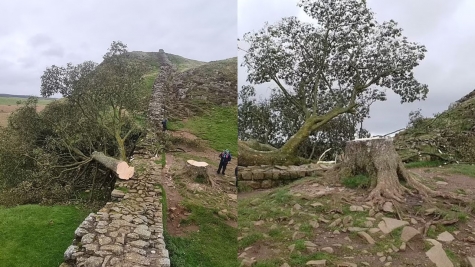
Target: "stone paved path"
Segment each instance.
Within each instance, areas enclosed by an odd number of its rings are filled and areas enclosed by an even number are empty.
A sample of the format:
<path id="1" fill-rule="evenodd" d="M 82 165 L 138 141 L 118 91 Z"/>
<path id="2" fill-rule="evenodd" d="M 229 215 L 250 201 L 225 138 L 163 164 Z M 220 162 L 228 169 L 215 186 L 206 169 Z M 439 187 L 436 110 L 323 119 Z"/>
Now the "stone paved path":
<path id="1" fill-rule="evenodd" d="M 147 173 L 127 181 L 118 181 L 115 189 L 112 193 L 113 202 L 109 202 L 95 214 L 91 213 L 75 231 L 76 238 L 72 244 L 65 253 L 66 262 L 59 267 L 69 266 L 86 267 L 103 267 L 110 266 L 127 267 L 158 266 L 167 267 L 171 265 L 163 236 L 162 207 L 161 201 L 162 197 L 161 189 L 157 185 L 161 174 L 156 171 Z"/>

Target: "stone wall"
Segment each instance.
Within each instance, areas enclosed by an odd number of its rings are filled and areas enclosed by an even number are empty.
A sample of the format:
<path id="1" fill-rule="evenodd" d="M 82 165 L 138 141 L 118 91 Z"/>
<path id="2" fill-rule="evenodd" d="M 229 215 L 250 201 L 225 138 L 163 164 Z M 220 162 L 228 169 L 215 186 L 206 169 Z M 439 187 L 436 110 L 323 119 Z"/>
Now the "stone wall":
<path id="1" fill-rule="evenodd" d="M 120 181 L 116 183 L 116 188 L 112 193 L 112 201 L 107 203 L 103 208 L 96 213 L 91 213 L 79 226 L 74 233 L 75 237 L 72 244 L 64 253 L 65 261 L 60 267 L 86 266 L 95 267 L 122 266 L 159 266 L 166 267 L 170 266 L 168 251 L 165 246 L 163 234 L 162 194 L 161 189 L 157 186 L 159 173 L 142 175 L 127 181 Z"/>
<path id="2" fill-rule="evenodd" d="M 307 164 L 309 165 L 293 166 L 250 166 L 246 167 L 238 166 L 238 183 L 242 186 L 254 189 L 267 189 L 287 184 L 304 177 L 313 176 L 322 176 L 332 165 L 320 164 Z"/>

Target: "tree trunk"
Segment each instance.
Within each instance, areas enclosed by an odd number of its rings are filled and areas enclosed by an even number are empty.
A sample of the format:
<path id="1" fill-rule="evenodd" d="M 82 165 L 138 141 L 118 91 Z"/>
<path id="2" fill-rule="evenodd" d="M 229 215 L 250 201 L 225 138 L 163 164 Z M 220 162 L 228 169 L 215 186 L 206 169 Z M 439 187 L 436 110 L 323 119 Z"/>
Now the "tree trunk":
<path id="1" fill-rule="evenodd" d="M 134 167 L 130 167 L 125 161 L 118 160 L 114 158 L 105 155 L 104 153 L 100 152 L 93 152 L 91 155 L 92 158 L 103 165 L 107 168 L 115 172 L 121 180 L 122 179 L 127 180 L 131 178 L 134 174 Z"/>
<path id="2" fill-rule="evenodd" d="M 392 140 L 384 138 L 369 138 L 365 139 L 359 139 L 347 142 L 345 150 L 345 157 L 338 175 L 343 178 L 359 175 L 365 175 L 369 177 L 371 182 L 370 188 L 371 190 L 367 199 L 377 204 L 381 204 L 388 200 L 394 200 L 400 202 L 404 202 L 404 193 L 413 194 L 410 190 L 402 185 L 399 181 L 406 181 L 407 185 L 417 190 L 421 194 L 425 196 L 436 193 L 410 176 L 395 149 Z"/>
<path id="3" fill-rule="evenodd" d="M 190 177 L 194 180 L 199 182 L 203 182 L 205 181 L 212 184 L 208 175 L 207 170 L 208 163 L 204 162 L 200 162 L 192 160 L 187 160 L 186 166 L 185 167 L 185 171 L 186 175 Z"/>
<path id="4" fill-rule="evenodd" d="M 238 166 L 248 166 L 271 165 L 298 165 L 305 164 L 311 161 L 298 157 L 298 156 L 286 154 L 277 149 L 273 149 L 268 146 L 251 142 L 238 140 Z M 264 151 L 258 149 L 260 149 L 267 149 Z"/>

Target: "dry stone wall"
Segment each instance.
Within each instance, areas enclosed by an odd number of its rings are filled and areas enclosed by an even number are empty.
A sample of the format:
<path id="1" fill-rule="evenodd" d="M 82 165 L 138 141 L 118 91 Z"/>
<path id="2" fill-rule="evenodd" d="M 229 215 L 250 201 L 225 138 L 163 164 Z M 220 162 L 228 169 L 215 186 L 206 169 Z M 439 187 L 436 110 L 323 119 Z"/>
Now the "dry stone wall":
<path id="1" fill-rule="evenodd" d="M 254 189 L 267 189 L 287 184 L 304 177 L 313 176 L 322 176 L 327 169 L 331 168 L 331 165 L 317 164 L 306 164 L 308 165 L 292 166 L 250 166 L 246 167 L 238 166 L 238 183 L 242 186 Z"/>
<path id="2" fill-rule="evenodd" d="M 96 213 L 91 213 L 80 225 L 75 232 L 75 238 L 72 245 L 64 252 L 65 261 L 61 267 L 72 266 L 84 266 L 95 267 L 118 266 L 126 267 L 139 266 L 158 266 L 165 267 L 170 266 L 168 251 L 165 246 L 163 234 L 162 207 L 162 195 L 161 188 L 157 186 L 159 179 L 159 172 L 147 175 L 142 175 L 127 181 L 116 182 L 116 188 L 112 193 L 112 201 L 107 203 L 103 208 Z"/>

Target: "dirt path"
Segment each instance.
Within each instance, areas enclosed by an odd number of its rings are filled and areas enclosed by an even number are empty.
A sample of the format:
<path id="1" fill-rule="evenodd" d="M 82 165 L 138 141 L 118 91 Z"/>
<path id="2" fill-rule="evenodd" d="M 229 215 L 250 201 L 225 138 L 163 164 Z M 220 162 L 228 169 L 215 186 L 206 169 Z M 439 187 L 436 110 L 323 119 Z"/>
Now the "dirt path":
<path id="1" fill-rule="evenodd" d="M 416 169 L 411 169 L 410 171 L 423 178 L 426 183 L 439 191 L 446 192 L 451 192 L 460 194 L 464 196 L 472 198 L 475 200 L 475 178 L 459 174 L 454 174 L 448 173 L 445 168 L 418 168 Z"/>
<path id="2" fill-rule="evenodd" d="M 183 206 L 183 201 L 189 198 L 189 192 L 208 192 L 211 197 L 205 200 L 212 206 L 219 203 L 214 203 L 215 198 L 223 197 L 223 195 L 235 205 L 227 205 L 229 212 L 233 213 L 237 218 L 237 197 L 236 193 L 234 171 L 237 161 L 236 157 L 229 163 L 226 171 L 226 175 L 216 174 L 217 166 L 209 165 L 208 173 L 212 179 L 216 182 L 216 187 L 197 183 L 193 181 L 186 181 L 185 184 L 177 184 L 176 176 L 178 176 L 184 165 L 184 163 L 189 156 L 212 162 L 219 163 L 218 152 L 206 146 L 206 141 L 202 140 L 198 137 L 186 131 L 169 131 L 168 134 L 181 138 L 185 141 L 177 145 L 180 150 L 184 150 L 185 156 L 178 153 L 167 153 L 166 158 L 166 166 L 162 171 L 164 175 L 162 175 L 162 183 L 167 195 L 168 214 L 167 223 L 167 229 L 170 234 L 174 236 L 185 236 L 189 233 L 197 230 L 199 226 L 190 224 L 184 226 L 180 224 L 189 214 Z M 230 220 L 226 223 L 237 228 L 237 221 Z M 197 146 L 190 144 L 202 144 Z"/>

